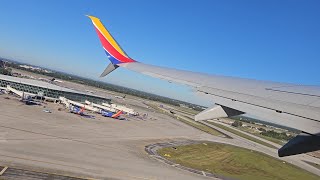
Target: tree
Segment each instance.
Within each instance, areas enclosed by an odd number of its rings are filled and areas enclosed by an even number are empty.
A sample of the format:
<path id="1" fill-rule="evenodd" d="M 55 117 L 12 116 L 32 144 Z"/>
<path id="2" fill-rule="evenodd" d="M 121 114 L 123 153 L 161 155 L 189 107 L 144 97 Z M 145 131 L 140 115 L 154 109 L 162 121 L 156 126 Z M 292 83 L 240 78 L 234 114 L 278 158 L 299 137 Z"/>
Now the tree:
<path id="1" fill-rule="evenodd" d="M 11 75 L 12 69 L 8 68 L 0 68 L 0 74 L 9 75 Z"/>
<path id="2" fill-rule="evenodd" d="M 263 128 L 258 128 L 259 131 L 265 132 L 267 131 Z"/>
<path id="3" fill-rule="evenodd" d="M 237 127 L 241 127 L 242 126 L 242 122 L 238 120 L 235 120 L 232 124 L 232 126 Z"/>

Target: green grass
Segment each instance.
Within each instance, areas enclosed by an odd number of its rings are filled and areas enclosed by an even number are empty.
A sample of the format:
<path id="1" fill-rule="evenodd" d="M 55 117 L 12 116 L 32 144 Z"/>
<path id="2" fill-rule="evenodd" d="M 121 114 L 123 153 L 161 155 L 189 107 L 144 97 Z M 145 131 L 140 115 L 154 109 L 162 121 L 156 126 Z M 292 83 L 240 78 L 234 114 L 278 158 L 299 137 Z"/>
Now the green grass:
<path id="1" fill-rule="evenodd" d="M 195 110 L 182 107 L 175 107 L 176 112 L 177 111 L 191 115 L 195 115 L 201 112 L 199 111 L 197 111 Z"/>
<path id="2" fill-rule="evenodd" d="M 286 144 L 287 143 L 282 141 L 282 140 L 271 137 L 265 136 L 259 133 L 256 133 L 248 131 L 248 129 L 243 127 L 239 127 L 241 128 L 237 128 L 239 129 L 246 132 L 259 137 L 269 141 L 273 142 L 277 144 L 282 145 Z"/>
<path id="3" fill-rule="evenodd" d="M 176 150 L 170 147 L 159 149 L 158 153 L 162 156 L 178 164 L 200 170 L 213 173 L 227 177 L 243 180 L 272 180 L 277 179 L 284 180 L 288 179 L 293 180 L 317 180 L 319 177 L 309 172 L 288 163 L 284 163 L 279 160 L 261 153 L 229 145 L 208 142 L 208 143 L 197 144 L 178 146 Z M 164 154 L 170 155 L 170 157 L 165 157 Z"/>
<path id="4" fill-rule="evenodd" d="M 260 144 L 271 148 L 277 149 L 278 148 L 270 144 L 255 138 L 245 134 L 233 129 L 220 124 L 209 121 L 207 121 L 208 123 L 213 125 L 230 132 L 239 136 L 245 138 L 249 140 Z"/>
<path id="5" fill-rule="evenodd" d="M 266 136 L 259 134 L 252 134 L 262 138 L 275 143 L 281 145 L 287 144 L 286 143 L 282 141 L 279 139 L 278 139 L 271 137 Z"/>

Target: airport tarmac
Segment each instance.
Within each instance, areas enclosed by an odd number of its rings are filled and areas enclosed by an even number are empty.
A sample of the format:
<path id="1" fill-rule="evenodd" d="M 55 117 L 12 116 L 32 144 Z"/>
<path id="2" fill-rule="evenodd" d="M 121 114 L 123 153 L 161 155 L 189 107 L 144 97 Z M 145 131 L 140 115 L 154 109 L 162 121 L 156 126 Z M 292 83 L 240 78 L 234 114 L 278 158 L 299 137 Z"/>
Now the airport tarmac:
<path id="1" fill-rule="evenodd" d="M 95 113 L 96 119 L 85 118 L 65 111 L 57 111 L 64 106 L 58 104 L 48 103 L 45 108 L 41 106 L 29 106 L 25 105 L 12 96 L 0 95 L 0 166 L 5 166 L 37 170 L 84 178 L 109 179 L 208 179 L 208 178 L 169 166 L 154 159 L 145 152 L 145 146 L 156 143 L 178 140 L 201 140 L 225 143 L 259 151 L 277 158 L 277 150 L 266 147 L 230 133 L 216 127 L 215 128 L 226 134 L 230 135 L 234 139 L 229 139 L 210 135 L 187 125 L 149 107 L 139 98 L 128 96 L 124 99 L 115 99 L 115 101 L 133 108 L 142 114 L 148 112 L 148 119 L 129 117 L 127 122 L 104 117 Z M 320 176 L 320 170 L 304 162 L 306 160 L 320 164 L 320 160 L 306 155 L 298 155 L 280 159 L 294 164 Z M 97 94 L 106 96 L 110 92 L 69 82 L 64 82 L 64 86 L 93 91 Z M 53 113 L 44 113 L 43 109 L 49 109 Z"/>
<path id="2" fill-rule="evenodd" d="M 10 96 L 10 99 L 5 99 L 5 95 L 0 95 L 0 148 L 1 166 L 18 167 L 24 167 L 34 169 L 41 169 L 46 171 L 75 176 L 102 179 L 106 178 L 123 179 L 203 179 L 201 176 L 175 169 L 148 156 L 144 149 L 146 145 L 157 142 L 167 141 L 173 139 L 184 139 L 192 137 L 196 138 L 201 137 L 204 133 L 188 126 L 165 115 L 150 112 L 150 116 L 158 117 L 151 120 L 128 119 L 130 121 L 121 121 L 109 118 L 101 117 L 97 114 L 95 119 L 88 119 L 71 113 L 56 110 L 62 105 L 48 103 L 45 108 L 42 106 L 27 106 Z M 44 113 L 43 109 L 50 109 L 53 113 Z"/>

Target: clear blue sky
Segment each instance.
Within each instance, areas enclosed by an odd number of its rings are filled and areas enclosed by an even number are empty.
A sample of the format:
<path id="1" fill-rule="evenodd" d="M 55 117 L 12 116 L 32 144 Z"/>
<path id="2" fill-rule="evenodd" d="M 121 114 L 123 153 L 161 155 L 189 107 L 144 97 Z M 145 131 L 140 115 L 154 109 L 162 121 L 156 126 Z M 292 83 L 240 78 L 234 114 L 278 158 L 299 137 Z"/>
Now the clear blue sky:
<path id="1" fill-rule="evenodd" d="M 0 56 L 19 60 L 25 62 L 96 79 L 109 63 L 90 21 L 85 15 L 89 14 L 99 17 L 130 57 L 145 63 L 207 73 L 292 83 L 320 85 L 320 1 L 302 0 L 229 1 L 205 0 L 126 0 L 102 1 L 58 0 L 30 0 L 26 1 L 16 0 L 1 0 L 0 9 Z M 109 82 L 198 103 L 211 104 L 206 101 L 195 98 L 191 89 L 187 87 L 172 84 L 123 70 L 118 70 L 102 80 Z"/>

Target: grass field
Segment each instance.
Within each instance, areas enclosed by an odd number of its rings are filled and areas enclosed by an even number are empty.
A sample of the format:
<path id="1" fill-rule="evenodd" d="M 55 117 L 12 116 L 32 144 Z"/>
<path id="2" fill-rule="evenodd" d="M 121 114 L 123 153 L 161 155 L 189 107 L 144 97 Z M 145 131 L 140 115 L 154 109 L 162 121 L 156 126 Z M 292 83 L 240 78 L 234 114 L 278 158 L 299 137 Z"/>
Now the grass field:
<path id="1" fill-rule="evenodd" d="M 201 112 L 199 111 L 198 111 L 191 109 L 180 107 L 175 107 L 175 111 L 177 111 L 191 115 L 195 115 Z"/>
<path id="2" fill-rule="evenodd" d="M 271 137 L 266 136 L 259 134 L 252 134 L 262 138 L 275 143 L 281 145 L 283 145 L 287 143 L 285 142 L 284 142 L 279 139 L 278 139 Z"/>
<path id="3" fill-rule="evenodd" d="M 286 143 L 282 141 L 279 139 L 278 139 L 271 137 L 265 136 L 258 133 L 255 133 L 248 131 L 248 129 L 240 127 L 241 128 L 237 128 L 239 129 L 246 132 L 259 137 L 275 143 L 281 145 L 287 144 Z"/>
<path id="4" fill-rule="evenodd" d="M 230 132 L 239 136 L 245 138 L 249 140 L 260 144 L 271 148 L 277 149 L 278 148 L 270 144 L 255 138 L 247 135 L 231 128 L 225 126 L 220 124 L 209 121 L 207 121 L 208 123 L 213 125 Z"/>
<path id="5" fill-rule="evenodd" d="M 244 180 L 272 180 L 276 179 L 287 180 L 316 180 L 320 178 L 315 175 L 297 167 L 266 155 L 256 152 L 234 146 L 215 143 L 201 143 L 203 144 L 198 144 L 179 146 L 174 149 L 170 147 L 158 150 L 159 155 L 163 156 L 167 154 L 166 158 L 178 164 L 196 169 L 221 175 L 225 177 L 229 177 Z"/>

